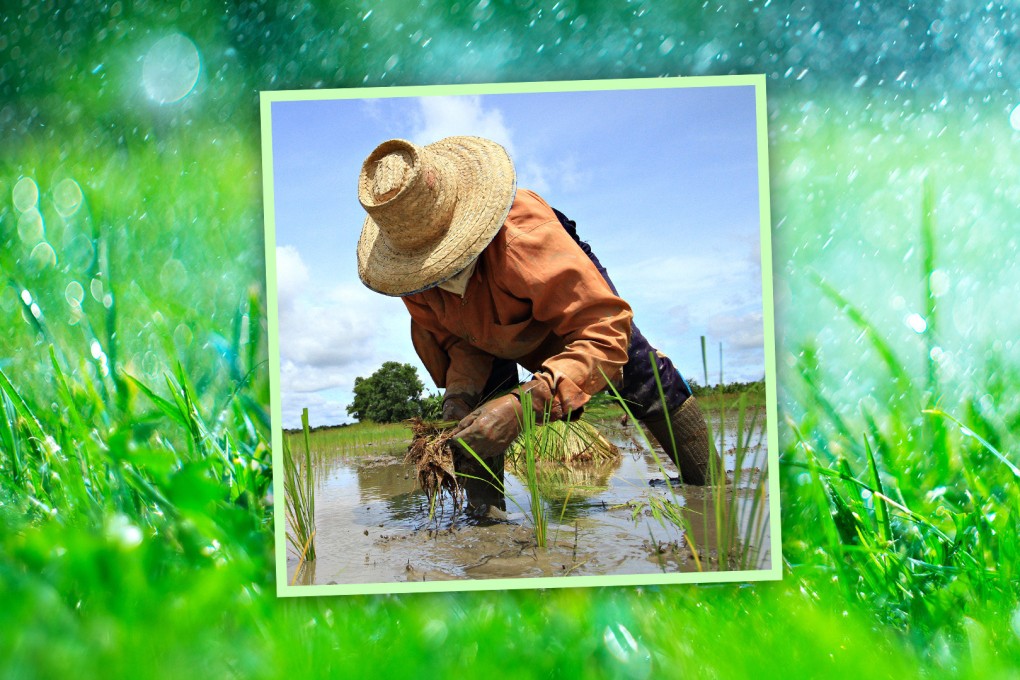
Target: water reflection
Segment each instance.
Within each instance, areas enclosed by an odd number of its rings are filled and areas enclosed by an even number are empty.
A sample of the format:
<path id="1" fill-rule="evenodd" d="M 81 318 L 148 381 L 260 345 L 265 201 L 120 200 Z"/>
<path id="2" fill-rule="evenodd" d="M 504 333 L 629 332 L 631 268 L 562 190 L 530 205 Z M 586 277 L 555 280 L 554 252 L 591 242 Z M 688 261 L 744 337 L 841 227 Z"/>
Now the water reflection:
<path id="1" fill-rule="evenodd" d="M 699 559 L 706 568 L 718 568 L 714 553 L 718 540 L 714 490 L 648 484 L 662 477 L 654 455 L 633 443 L 640 436 L 630 427 L 605 432 L 623 453 L 606 466 L 574 469 L 544 463 L 539 469 L 539 495 L 549 521 L 547 550 L 534 550 L 529 496 L 522 472 L 513 461 L 489 461 L 489 469 L 502 472 L 498 484 L 478 465 L 458 460 L 458 470 L 478 479 L 463 478 L 467 502 L 455 506 L 448 496 L 430 519 L 427 496 L 416 485 L 414 467 L 403 463 L 406 444 L 373 448 L 372 452 L 353 456 L 322 455 L 318 460 L 316 500 L 316 566 L 297 575 L 298 583 L 354 583 L 461 578 L 508 578 L 532 576 L 653 573 L 697 570 Z M 747 534 L 747 515 L 752 502 L 754 484 L 743 481 L 733 484 L 731 471 L 725 506 L 733 510 L 721 520 L 741 537 Z M 688 530 L 655 520 L 649 508 L 654 498 L 676 502 Z M 290 559 L 288 579 L 293 579 L 296 560 Z M 752 463 L 764 466 L 764 450 Z M 769 546 L 767 533 L 758 545 Z"/>

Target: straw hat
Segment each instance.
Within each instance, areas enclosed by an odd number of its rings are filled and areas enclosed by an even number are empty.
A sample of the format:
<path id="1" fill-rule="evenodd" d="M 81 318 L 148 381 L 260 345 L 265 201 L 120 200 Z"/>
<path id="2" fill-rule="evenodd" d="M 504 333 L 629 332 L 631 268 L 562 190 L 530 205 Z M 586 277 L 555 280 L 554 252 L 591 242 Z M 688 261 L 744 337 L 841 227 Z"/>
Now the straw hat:
<path id="1" fill-rule="evenodd" d="M 364 161 L 359 179 L 358 196 L 368 215 L 364 223 L 357 250 L 359 276 L 367 287 L 386 295 L 403 296 L 434 287 L 458 273 L 480 254 L 496 235 L 507 216 L 516 190 L 516 181 L 513 165 L 505 149 L 494 142 L 476 137 L 456 136 L 421 147 L 399 138 L 383 142 Z"/>

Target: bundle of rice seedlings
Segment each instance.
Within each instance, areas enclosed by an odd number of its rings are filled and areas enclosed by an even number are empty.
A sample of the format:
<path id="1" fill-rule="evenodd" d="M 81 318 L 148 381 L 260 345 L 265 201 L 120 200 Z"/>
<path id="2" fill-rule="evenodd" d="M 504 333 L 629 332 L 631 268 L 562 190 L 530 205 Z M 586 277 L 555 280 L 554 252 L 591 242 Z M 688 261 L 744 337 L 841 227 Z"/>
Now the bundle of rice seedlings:
<path id="1" fill-rule="evenodd" d="M 620 466 L 622 460 L 618 457 L 595 462 L 563 463 L 551 461 L 540 461 L 536 463 L 536 474 L 537 488 L 542 498 L 554 502 L 560 502 L 569 499 L 578 500 L 592 497 L 609 489 L 611 477 Z M 523 458 L 511 461 L 511 471 L 521 479 L 525 479 L 527 474 L 525 463 Z"/>
<path id="2" fill-rule="evenodd" d="M 507 451 L 507 457 L 513 462 L 524 457 L 525 445 L 524 437 L 531 435 L 534 439 L 533 448 L 537 461 L 551 461 L 569 465 L 591 463 L 595 464 L 617 460 L 619 456 L 619 449 L 610 442 L 590 423 L 584 420 L 555 421 L 525 433 L 515 441 Z"/>
<path id="3" fill-rule="evenodd" d="M 455 506 L 458 502 L 461 490 L 455 474 L 452 444 L 450 442 L 452 429 L 456 422 L 433 422 L 415 418 L 409 422 L 412 433 L 412 440 L 404 461 L 415 465 L 417 481 L 428 497 L 430 504 L 430 516 L 433 512 L 438 499 L 441 504 L 441 492 L 447 491 L 453 499 Z"/>

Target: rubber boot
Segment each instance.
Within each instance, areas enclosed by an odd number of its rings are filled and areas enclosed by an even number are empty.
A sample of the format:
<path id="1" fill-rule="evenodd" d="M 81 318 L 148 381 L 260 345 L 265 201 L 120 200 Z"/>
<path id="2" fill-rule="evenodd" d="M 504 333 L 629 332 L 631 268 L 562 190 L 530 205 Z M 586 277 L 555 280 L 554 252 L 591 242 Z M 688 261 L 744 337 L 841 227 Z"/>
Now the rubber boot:
<path id="1" fill-rule="evenodd" d="M 710 453 L 706 420 L 695 398 L 691 395 L 677 408 L 670 412 L 671 439 L 670 430 L 664 417 L 644 419 L 643 423 L 670 456 L 680 472 L 681 483 L 700 486 L 709 483 L 710 467 L 709 463 Z M 721 470 L 721 464 L 716 464 L 715 471 Z M 676 442 L 676 450 L 671 446 L 670 441 Z"/>

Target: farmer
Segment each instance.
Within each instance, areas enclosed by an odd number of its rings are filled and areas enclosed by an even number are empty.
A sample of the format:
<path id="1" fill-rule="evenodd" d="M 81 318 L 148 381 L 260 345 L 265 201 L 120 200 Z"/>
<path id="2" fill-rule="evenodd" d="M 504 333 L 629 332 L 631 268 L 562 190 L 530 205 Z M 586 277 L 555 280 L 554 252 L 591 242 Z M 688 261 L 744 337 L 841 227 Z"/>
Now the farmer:
<path id="1" fill-rule="evenodd" d="M 592 395 L 606 388 L 608 379 L 677 465 L 684 483 L 702 485 L 708 482 L 709 450 L 705 420 L 685 381 L 668 358 L 654 349 L 632 323 L 632 312 L 587 244 L 579 240 L 574 224 L 532 191 L 517 188 L 514 167 L 504 147 L 484 138 L 454 136 L 422 147 L 395 138 L 380 144 L 365 160 L 359 177 L 358 196 L 367 213 L 357 250 L 359 274 L 363 284 L 379 293 L 402 298 L 410 314 L 413 346 L 438 387 L 444 388 L 443 419 L 460 421 L 453 432 L 483 458 L 499 457 L 520 432 L 521 393 L 530 393 L 538 421 L 577 418 Z M 518 363 L 534 375 L 518 389 Z M 664 408 L 652 366 L 654 360 L 665 399 Z"/>

